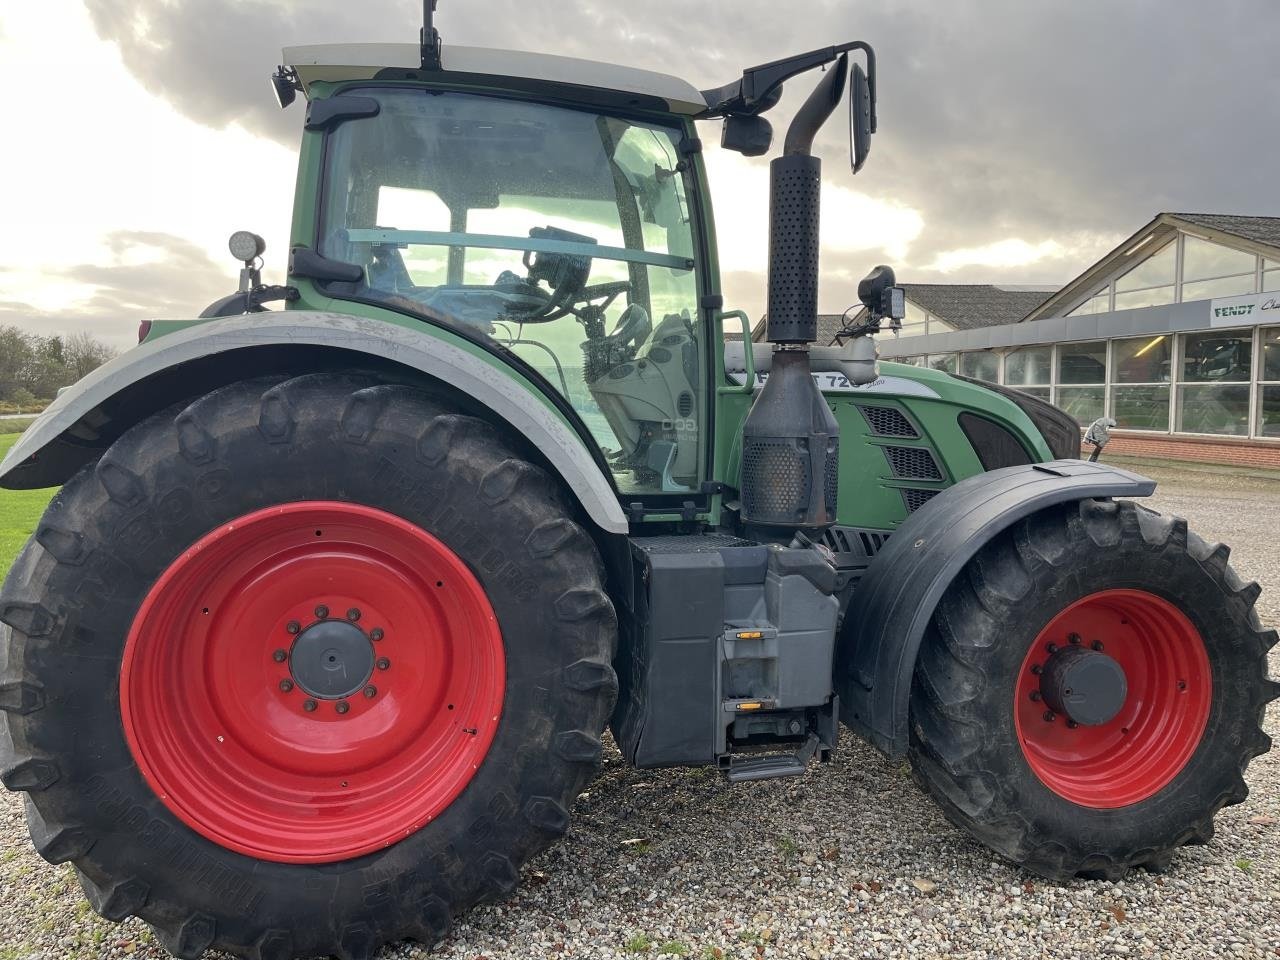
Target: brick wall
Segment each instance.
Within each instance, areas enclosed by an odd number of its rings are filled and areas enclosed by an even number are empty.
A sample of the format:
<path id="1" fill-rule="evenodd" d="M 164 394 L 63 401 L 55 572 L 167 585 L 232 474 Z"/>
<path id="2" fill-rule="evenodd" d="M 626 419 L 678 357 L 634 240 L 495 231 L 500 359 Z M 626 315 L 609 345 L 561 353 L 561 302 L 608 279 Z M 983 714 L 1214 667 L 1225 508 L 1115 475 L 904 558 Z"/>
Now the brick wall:
<path id="1" fill-rule="evenodd" d="M 1225 439 L 1210 439 L 1126 434 L 1113 432 L 1111 441 L 1104 450 L 1103 458 L 1111 454 L 1144 458 L 1163 459 L 1280 469 L 1280 443 Z M 1085 447 L 1086 455 L 1092 451 L 1092 447 Z"/>

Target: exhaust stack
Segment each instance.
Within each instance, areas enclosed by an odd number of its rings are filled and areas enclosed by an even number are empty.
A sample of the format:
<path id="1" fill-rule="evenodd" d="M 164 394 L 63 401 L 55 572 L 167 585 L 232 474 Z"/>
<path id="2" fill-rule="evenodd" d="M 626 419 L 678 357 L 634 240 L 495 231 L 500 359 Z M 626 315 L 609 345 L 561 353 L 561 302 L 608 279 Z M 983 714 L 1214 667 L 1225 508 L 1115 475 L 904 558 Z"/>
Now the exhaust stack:
<path id="1" fill-rule="evenodd" d="M 752 408 L 743 427 L 742 514 L 744 522 L 765 537 L 789 541 L 796 532 L 819 534 L 835 522 L 838 481 L 839 425 L 811 376 L 809 346 L 817 337 L 821 160 L 811 154 L 815 136 L 843 98 L 849 63 L 845 53 L 800 109 L 787 134 L 783 155 L 771 163 L 771 214 L 767 322 L 767 340 L 775 345 L 770 376 Z"/>

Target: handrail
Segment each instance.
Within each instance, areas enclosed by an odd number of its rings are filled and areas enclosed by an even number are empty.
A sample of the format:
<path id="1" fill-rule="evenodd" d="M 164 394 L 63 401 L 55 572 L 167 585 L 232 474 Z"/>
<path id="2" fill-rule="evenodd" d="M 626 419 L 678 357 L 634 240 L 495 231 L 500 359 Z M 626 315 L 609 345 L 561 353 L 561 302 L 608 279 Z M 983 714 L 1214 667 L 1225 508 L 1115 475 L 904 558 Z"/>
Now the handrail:
<path id="1" fill-rule="evenodd" d="M 403 230 L 384 228 L 353 228 L 346 231 L 347 240 L 352 243 L 399 244 L 429 245 L 555 253 L 599 259 L 627 262 L 687 271 L 695 269 L 695 261 L 690 258 L 617 247 L 538 238 L 450 232 Z"/>

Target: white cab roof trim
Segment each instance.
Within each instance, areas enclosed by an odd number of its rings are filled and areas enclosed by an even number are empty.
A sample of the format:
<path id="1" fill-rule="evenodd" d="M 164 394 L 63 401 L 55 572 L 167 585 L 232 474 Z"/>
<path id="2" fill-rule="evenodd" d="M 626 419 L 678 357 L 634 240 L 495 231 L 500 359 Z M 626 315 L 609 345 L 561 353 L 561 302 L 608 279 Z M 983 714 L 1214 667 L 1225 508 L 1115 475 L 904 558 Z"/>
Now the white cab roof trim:
<path id="1" fill-rule="evenodd" d="M 444 43 L 442 54 L 443 67 L 447 72 L 521 78 L 603 89 L 665 100 L 674 113 L 693 115 L 706 110 L 706 103 L 699 91 L 686 81 L 660 73 L 624 66 L 545 54 L 460 46 Z M 283 62 L 296 70 L 306 92 L 313 82 L 370 79 L 384 68 L 417 69 L 421 66 L 420 49 L 416 44 L 373 43 L 364 44 L 318 45 L 285 48 Z"/>

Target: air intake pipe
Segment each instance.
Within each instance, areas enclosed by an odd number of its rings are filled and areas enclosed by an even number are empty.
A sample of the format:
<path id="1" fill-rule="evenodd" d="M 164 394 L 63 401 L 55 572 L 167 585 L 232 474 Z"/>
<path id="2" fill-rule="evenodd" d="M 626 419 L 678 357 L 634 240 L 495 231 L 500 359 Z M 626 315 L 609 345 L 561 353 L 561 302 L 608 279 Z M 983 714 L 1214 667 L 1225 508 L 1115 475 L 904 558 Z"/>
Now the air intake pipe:
<path id="1" fill-rule="evenodd" d="M 758 536 L 789 541 L 796 532 L 819 534 L 835 522 L 838 481 L 839 426 L 812 377 L 808 346 L 817 338 L 821 161 L 810 154 L 816 135 L 842 100 L 849 68 L 848 55 L 844 53 L 801 108 L 787 133 L 783 155 L 771 163 L 771 217 L 766 338 L 775 345 L 769 377 L 743 426 L 742 519 Z"/>

